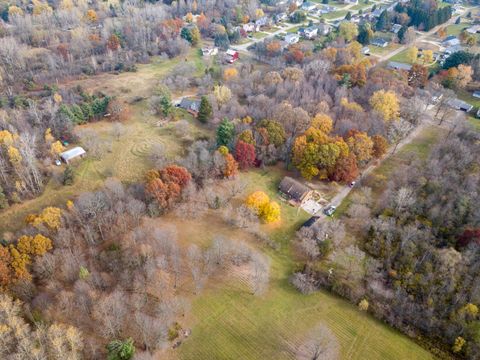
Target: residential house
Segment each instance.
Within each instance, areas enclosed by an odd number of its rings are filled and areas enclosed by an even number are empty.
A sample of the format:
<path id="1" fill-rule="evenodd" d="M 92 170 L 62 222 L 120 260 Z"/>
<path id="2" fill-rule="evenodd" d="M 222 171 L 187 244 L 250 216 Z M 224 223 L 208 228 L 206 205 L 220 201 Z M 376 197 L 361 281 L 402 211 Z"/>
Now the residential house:
<path id="1" fill-rule="evenodd" d="M 226 52 L 226 62 L 231 64 L 238 60 L 239 58 L 239 53 L 236 51 L 232 49 L 228 49 Z"/>
<path id="2" fill-rule="evenodd" d="M 376 9 L 371 13 L 372 17 L 376 18 L 380 17 L 383 12 L 385 9 L 382 8 L 378 8 Z"/>
<path id="3" fill-rule="evenodd" d="M 449 99 L 447 102 L 449 106 L 457 110 L 460 110 L 466 112 L 470 112 L 473 108 L 472 104 L 471 106 L 470 104 L 458 99 Z"/>
<path id="4" fill-rule="evenodd" d="M 322 23 L 317 26 L 318 28 L 318 32 L 321 36 L 325 36 L 329 34 L 331 32 L 332 28 L 332 26 L 328 24 L 324 23 Z"/>
<path id="5" fill-rule="evenodd" d="M 445 47 L 456 46 L 456 45 L 460 45 L 460 41 L 456 36 L 452 35 L 451 35 L 446 38 L 446 39 L 442 41 L 442 45 Z"/>
<path id="6" fill-rule="evenodd" d="M 410 70 L 412 66 L 409 64 L 392 61 L 388 63 L 387 68 L 395 70 L 399 70 L 408 71 Z"/>
<path id="7" fill-rule="evenodd" d="M 382 38 L 376 38 L 371 41 L 371 45 L 384 48 L 388 46 L 389 42 L 386 40 Z"/>
<path id="8" fill-rule="evenodd" d="M 179 104 L 177 106 L 185 110 L 191 114 L 196 117 L 197 116 L 200 109 L 200 107 L 201 101 L 197 99 L 187 98 L 183 98 Z"/>
<path id="9" fill-rule="evenodd" d="M 322 5 L 324 6 L 320 7 L 319 12 L 321 14 L 327 14 L 336 10 L 336 8 L 332 6 L 326 5 Z"/>
<path id="10" fill-rule="evenodd" d="M 317 7 L 318 6 L 314 3 L 309 1 L 307 1 L 303 3 L 301 7 L 301 10 L 308 12 L 310 12 L 316 9 Z"/>
<path id="11" fill-rule="evenodd" d="M 247 33 L 255 31 L 257 28 L 255 23 L 251 22 L 247 23 L 242 25 L 242 29 Z"/>
<path id="12" fill-rule="evenodd" d="M 261 27 L 270 26 L 272 21 L 268 16 L 263 16 L 255 21 L 255 25 L 258 29 L 257 28 L 257 32 Z"/>
<path id="13" fill-rule="evenodd" d="M 391 32 L 395 34 L 399 34 L 398 33 L 402 27 L 402 25 L 398 24 L 394 24 L 391 29 Z"/>
<path id="14" fill-rule="evenodd" d="M 370 54 L 370 50 L 368 46 L 363 47 L 361 48 L 361 52 L 364 56 L 365 55 L 369 56 Z"/>
<path id="15" fill-rule="evenodd" d="M 279 185 L 279 191 L 288 199 L 297 204 L 299 204 L 311 198 L 314 193 L 314 191 L 304 184 L 290 177 L 284 177 Z"/>
<path id="16" fill-rule="evenodd" d="M 287 13 L 283 12 L 284 13 L 280 13 L 274 16 L 276 22 L 280 22 L 284 21 L 288 19 L 288 17 Z"/>
<path id="17" fill-rule="evenodd" d="M 293 33 L 291 34 L 287 34 L 284 39 L 286 43 L 290 45 L 293 44 L 297 43 L 300 39 L 299 35 L 297 34 L 293 34 Z"/>
<path id="18" fill-rule="evenodd" d="M 318 34 L 318 28 L 314 26 L 310 26 L 312 27 L 305 28 L 303 32 L 303 36 L 307 39 L 311 39 L 315 38 Z"/>
<path id="19" fill-rule="evenodd" d="M 75 147 L 73 148 L 63 152 L 60 154 L 60 158 L 67 164 L 68 164 L 73 160 L 76 158 L 81 158 L 85 156 L 86 155 L 86 151 L 81 147 Z"/>
<path id="20" fill-rule="evenodd" d="M 202 51 L 202 55 L 205 56 L 213 56 L 218 54 L 218 48 L 216 47 L 206 47 L 201 49 Z"/>
<path id="21" fill-rule="evenodd" d="M 466 29 L 467 32 L 473 34 L 480 33 L 480 25 L 477 24 L 477 25 L 472 26 Z"/>
<path id="22" fill-rule="evenodd" d="M 447 57 L 456 52 L 464 50 L 463 49 L 463 45 L 462 47 L 459 43 L 458 45 L 450 46 L 445 49 L 444 54 L 448 56 Z"/>

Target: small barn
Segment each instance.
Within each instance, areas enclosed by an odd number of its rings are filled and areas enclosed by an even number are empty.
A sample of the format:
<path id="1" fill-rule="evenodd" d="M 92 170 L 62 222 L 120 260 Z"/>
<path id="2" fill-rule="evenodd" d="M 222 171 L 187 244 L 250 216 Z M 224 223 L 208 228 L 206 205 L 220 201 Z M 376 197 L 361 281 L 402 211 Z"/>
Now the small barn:
<path id="1" fill-rule="evenodd" d="M 81 147 L 75 147 L 73 148 L 68 150 L 60 154 L 60 158 L 67 164 L 68 164 L 73 160 L 76 158 L 81 158 L 85 156 L 86 155 L 86 151 Z"/>
<path id="2" fill-rule="evenodd" d="M 295 203 L 301 203 L 306 200 L 310 198 L 314 193 L 312 189 L 300 182 L 290 177 L 286 176 L 282 180 L 279 185 L 279 191 L 287 198 Z"/>
<path id="3" fill-rule="evenodd" d="M 200 107 L 201 101 L 195 99 L 183 98 L 179 104 L 177 106 L 185 110 L 194 116 L 197 116 L 200 109 Z"/>

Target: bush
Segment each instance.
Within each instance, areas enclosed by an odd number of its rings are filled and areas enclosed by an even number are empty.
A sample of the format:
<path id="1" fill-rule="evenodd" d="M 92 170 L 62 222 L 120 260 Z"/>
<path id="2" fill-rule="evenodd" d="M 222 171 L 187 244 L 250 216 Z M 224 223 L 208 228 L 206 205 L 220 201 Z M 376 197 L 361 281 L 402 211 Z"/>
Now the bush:
<path id="1" fill-rule="evenodd" d="M 73 169 L 69 166 L 67 166 L 64 171 L 62 179 L 62 183 L 64 186 L 68 186 L 73 185 L 74 181 L 74 174 L 75 176 Z"/>

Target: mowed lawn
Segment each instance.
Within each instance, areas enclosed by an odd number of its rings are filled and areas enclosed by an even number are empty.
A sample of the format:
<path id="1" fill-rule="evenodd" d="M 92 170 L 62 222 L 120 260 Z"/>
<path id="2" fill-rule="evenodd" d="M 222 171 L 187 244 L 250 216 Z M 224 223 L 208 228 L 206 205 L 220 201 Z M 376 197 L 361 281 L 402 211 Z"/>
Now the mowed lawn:
<path id="1" fill-rule="evenodd" d="M 292 241 L 295 231 L 309 216 L 284 202 L 280 202 L 276 191 L 279 180 L 287 173 L 279 167 L 263 170 L 257 170 L 242 175 L 249 183 L 246 193 L 257 190 L 263 190 L 273 199 L 281 203 L 282 213 L 282 220 L 279 224 L 262 227 L 282 246 L 278 251 L 259 245 L 271 261 L 269 290 L 263 295 L 258 297 L 252 295 L 243 281 L 227 280 L 210 284 L 200 296 L 194 298 L 191 311 L 192 317 L 191 324 L 192 334 L 177 350 L 179 359 L 205 360 L 216 359 L 295 359 L 295 349 L 305 341 L 306 334 L 319 324 L 327 325 L 334 333 L 341 347 L 341 359 L 429 359 L 433 358 L 428 352 L 408 338 L 367 314 L 360 312 L 357 307 L 340 298 L 325 291 L 321 291 L 308 296 L 300 294 L 288 282 L 289 277 L 297 265 L 292 258 Z"/>

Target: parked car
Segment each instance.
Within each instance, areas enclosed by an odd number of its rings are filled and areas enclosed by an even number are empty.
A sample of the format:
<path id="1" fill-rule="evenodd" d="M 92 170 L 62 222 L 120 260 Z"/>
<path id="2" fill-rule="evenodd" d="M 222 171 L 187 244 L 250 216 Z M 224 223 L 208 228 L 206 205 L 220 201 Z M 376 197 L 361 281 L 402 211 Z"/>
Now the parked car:
<path id="1" fill-rule="evenodd" d="M 357 181 L 353 181 L 348 185 L 352 188 L 355 186 L 356 182 Z"/>
<path id="2" fill-rule="evenodd" d="M 60 160 L 58 159 L 55 160 L 55 165 L 57 166 L 61 166 L 62 164 Z"/>
<path id="3" fill-rule="evenodd" d="M 332 216 L 336 210 L 336 207 L 332 205 L 330 205 L 324 209 L 324 214 L 328 216 Z"/>

